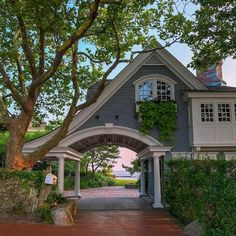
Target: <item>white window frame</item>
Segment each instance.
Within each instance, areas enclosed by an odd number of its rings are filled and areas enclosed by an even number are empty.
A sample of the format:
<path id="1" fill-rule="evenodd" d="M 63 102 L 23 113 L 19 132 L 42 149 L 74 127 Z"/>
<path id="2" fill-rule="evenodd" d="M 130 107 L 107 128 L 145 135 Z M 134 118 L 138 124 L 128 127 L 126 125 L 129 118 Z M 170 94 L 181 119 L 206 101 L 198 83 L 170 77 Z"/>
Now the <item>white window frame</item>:
<path id="1" fill-rule="evenodd" d="M 200 122 L 203 124 L 215 123 L 216 121 L 216 115 L 215 112 L 216 114 L 215 108 L 215 104 L 210 102 L 201 102 L 200 105 Z M 201 117 L 202 110 L 201 109 L 201 105 L 212 105 L 213 113 L 213 121 L 202 121 L 202 115 Z"/>
<path id="2" fill-rule="evenodd" d="M 134 82 L 135 88 L 135 98 L 136 102 L 139 101 L 139 85 L 143 84 L 143 83 L 151 80 L 152 82 L 152 92 L 153 99 L 154 101 L 157 96 L 157 83 L 155 82 L 160 81 L 166 83 L 170 86 L 171 90 L 170 97 L 171 95 L 171 100 L 175 100 L 175 84 L 177 84 L 176 82 L 168 77 L 160 75 L 158 75 L 154 74 L 156 75 L 151 75 L 145 76 L 139 79 Z"/>
<path id="3" fill-rule="evenodd" d="M 217 105 L 217 111 L 216 109 L 217 115 L 217 119 L 218 117 L 217 121 L 219 124 L 230 123 L 232 123 L 233 119 L 232 114 L 232 110 L 231 103 L 229 102 L 218 102 Z M 230 116 L 229 115 L 230 121 L 220 121 L 219 118 L 219 105 L 223 105 L 223 104 L 227 105 L 225 104 L 229 105 L 229 114 Z"/>
<path id="4" fill-rule="evenodd" d="M 233 122 L 236 122 L 236 103 L 234 103 L 233 106 L 233 110 L 234 118 Z"/>

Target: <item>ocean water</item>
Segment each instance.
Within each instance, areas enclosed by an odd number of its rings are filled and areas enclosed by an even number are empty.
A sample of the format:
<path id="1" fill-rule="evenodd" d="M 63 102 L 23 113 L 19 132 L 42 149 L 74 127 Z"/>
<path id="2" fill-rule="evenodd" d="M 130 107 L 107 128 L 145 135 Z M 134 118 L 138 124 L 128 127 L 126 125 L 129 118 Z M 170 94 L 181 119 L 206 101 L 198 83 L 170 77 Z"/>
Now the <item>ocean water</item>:
<path id="1" fill-rule="evenodd" d="M 138 179 L 140 175 L 140 173 L 135 173 L 132 175 L 130 175 L 130 173 L 126 171 L 114 171 L 111 173 L 117 177 L 117 178 L 122 179 L 120 178 L 125 179 Z"/>

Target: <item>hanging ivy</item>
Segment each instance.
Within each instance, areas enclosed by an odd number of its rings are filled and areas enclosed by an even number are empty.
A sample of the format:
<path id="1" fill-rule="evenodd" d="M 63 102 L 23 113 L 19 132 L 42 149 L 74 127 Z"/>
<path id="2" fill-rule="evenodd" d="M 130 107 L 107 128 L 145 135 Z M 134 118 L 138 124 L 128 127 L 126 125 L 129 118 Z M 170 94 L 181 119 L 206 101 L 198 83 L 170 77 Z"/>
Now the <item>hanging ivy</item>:
<path id="1" fill-rule="evenodd" d="M 160 141 L 169 140 L 173 140 L 173 131 L 177 128 L 176 119 L 176 105 L 175 101 L 141 101 L 143 102 L 138 102 L 139 108 L 139 116 L 140 120 L 141 120 L 139 129 L 142 134 L 146 135 L 150 133 L 150 130 L 154 128 L 154 127 L 158 127 L 160 132 L 160 136 L 159 137 Z"/>

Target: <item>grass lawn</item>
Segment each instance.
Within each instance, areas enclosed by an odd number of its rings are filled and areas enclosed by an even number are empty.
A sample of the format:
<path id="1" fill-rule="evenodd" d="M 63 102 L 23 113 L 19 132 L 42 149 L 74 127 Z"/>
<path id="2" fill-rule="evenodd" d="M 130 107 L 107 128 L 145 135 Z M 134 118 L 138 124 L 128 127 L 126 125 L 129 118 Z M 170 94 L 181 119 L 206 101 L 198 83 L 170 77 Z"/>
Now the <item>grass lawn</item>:
<path id="1" fill-rule="evenodd" d="M 125 184 L 133 184 L 137 182 L 137 180 L 132 180 L 126 179 L 128 180 L 122 179 L 116 179 L 115 182 L 115 186 L 125 186 Z"/>

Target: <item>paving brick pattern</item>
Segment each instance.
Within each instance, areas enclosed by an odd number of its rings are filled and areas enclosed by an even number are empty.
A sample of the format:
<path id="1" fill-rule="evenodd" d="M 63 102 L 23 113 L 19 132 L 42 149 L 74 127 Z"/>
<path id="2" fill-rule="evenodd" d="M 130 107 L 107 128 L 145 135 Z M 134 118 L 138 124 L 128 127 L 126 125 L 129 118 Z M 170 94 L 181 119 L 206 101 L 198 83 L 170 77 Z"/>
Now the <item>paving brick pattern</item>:
<path id="1" fill-rule="evenodd" d="M 60 227 L 37 224 L 28 224 L 20 222 L 4 222 L 0 223 L 0 236 L 183 236 L 182 226 L 168 213 L 163 209 L 152 209 L 150 203 L 144 199 L 137 198 L 139 194 L 137 190 L 130 190 L 114 187 L 116 188 L 105 188 L 84 190 L 80 191 L 83 197 L 79 202 L 79 208 L 74 225 L 69 227 Z M 87 210 L 80 210 L 84 207 Z"/>

